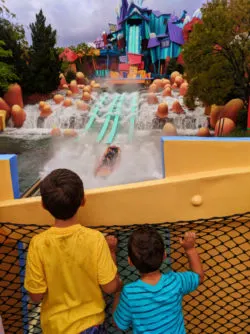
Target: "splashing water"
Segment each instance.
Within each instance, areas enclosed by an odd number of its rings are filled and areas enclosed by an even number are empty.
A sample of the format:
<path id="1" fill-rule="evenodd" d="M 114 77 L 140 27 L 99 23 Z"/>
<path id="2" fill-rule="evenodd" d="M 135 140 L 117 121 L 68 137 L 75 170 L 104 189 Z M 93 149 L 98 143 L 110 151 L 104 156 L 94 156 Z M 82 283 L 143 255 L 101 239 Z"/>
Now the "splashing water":
<path id="1" fill-rule="evenodd" d="M 53 100 L 47 101 L 51 106 L 53 113 L 45 119 L 41 119 L 38 105 L 29 105 L 25 107 L 27 118 L 22 129 L 7 128 L 5 135 L 17 138 L 26 138 L 32 140 L 49 135 L 53 126 L 62 129 L 75 129 L 78 133 L 78 138 L 67 138 L 61 137 L 51 140 L 50 149 L 53 153 L 49 161 L 44 161 L 40 169 L 40 176 L 43 177 L 55 168 L 68 168 L 78 173 L 84 181 L 86 189 L 162 178 L 160 143 L 161 131 L 164 123 L 158 122 L 155 116 L 157 109 L 157 105 L 148 105 L 147 100 L 147 95 L 146 91 L 127 93 L 108 92 L 99 94 L 95 92 L 92 94 L 91 111 L 79 111 L 74 103 L 81 98 L 80 94 L 72 99 L 73 105 L 66 108 L 61 105 L 57 105 Z M 174 124 L 179 135 L 195 135 L 200 127 L 207 126 L 207 119 L 204 113 L 204 108 L 199 106 L 195 111 L 190 111 L 183 105 L 183 99 L 175 91 L 172 97 L 163 97 L 161 94 L 157 94 L 160 103 L 167 102 L 169 106 L 168 120 Z M 96 178 L 93 172 L 111 137 L 113 144 L 121 146 L 121 162 L 119 168 L 112 173 L 108 178 Z M 178 99 L 185 112 L 179 116 L 171 111 L 172 105 Z M 91 123 L 87 131 L 86 124 Z M 90 123 L 91 116 L 93 119 Z"/>

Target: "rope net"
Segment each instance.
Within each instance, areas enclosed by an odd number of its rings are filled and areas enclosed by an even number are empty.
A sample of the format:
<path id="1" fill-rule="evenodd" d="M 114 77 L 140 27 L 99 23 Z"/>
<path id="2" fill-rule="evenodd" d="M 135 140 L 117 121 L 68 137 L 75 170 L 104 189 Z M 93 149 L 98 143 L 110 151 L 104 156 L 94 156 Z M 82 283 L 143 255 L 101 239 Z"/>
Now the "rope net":
<path id="1" fill-rule="evenodd" d="M 249 314 L 250 303 L 249 280 L 250 274 L 249 270 L 250 266 L 250 213 L 219 218 L 197 220 L 197 221 L 156 224 L 152 225 L 163 235 L 168 257 L 161 268 L 164 273 L 169 270 L 180 271 L 189 270 L 187 258 L 178 240 L 187 231 L 195 231 L 197 235 L 197 247 L 204 266 L 206 277 L 205 282 L 192 294 L 185 296 L 183 303 L 185 323 L 187 333 L 195 334 L 202 333 L 229 333 L 245 334 L 250 333 Z M 29 242 L 34 235 L 45 230 L 50 226 L 22 225 L 7 223 L 0 223 L 0 314 L 2 318 L 5 334 L 34 333 L 41 333 L 39 315 L 40 307 L 30 302 L 28 295 L 23 286 L 25 271 L 25 263 Z M 94 227 L 107 234 L 114 234 L 118 237 L 119 245 L 117 259 L 120 274 L 125 283 L 132 282 L 138 278 L 138 274 L 133 268 L 128 266 L 127 259 L 127 244 L 129 235 L 137 226 L 130 226 Z M 117 333 L 113 326 L 111 314 L 112 296 L 105 295 L 108 333 Z"/>

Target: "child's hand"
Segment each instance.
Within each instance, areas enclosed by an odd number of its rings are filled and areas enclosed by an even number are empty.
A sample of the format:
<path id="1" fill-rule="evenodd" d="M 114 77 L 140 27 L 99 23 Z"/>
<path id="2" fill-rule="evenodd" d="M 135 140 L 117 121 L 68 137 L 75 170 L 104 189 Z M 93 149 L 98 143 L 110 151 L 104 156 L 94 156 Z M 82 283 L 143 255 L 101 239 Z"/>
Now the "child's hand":
<path id="1" fill-rule="evenodd" d="M 182 247 L 183 246 L 184 249 L 187 250 L 194 248 L 195 248 L 195 244 L 196 236 L 194 232 L 186 232 L 184 236 L 184 239 L 180 238 L 179 240 Z"/>

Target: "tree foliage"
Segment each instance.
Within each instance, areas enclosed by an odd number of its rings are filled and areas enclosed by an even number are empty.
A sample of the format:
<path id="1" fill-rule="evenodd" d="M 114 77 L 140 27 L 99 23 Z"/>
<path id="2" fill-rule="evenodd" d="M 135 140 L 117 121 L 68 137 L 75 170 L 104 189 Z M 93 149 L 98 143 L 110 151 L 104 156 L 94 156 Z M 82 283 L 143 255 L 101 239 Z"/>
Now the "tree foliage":
<path id="1" fill-rule="evenodd" d="M 249 93 L 250 63 L 250 34 L 249 30 L 250 22 L 250 0 L 213 0 L 205 4 L 202 9 L 203 19 L 202 17 L 203 24 L 199 24 L 195 25 L 188 42 L 184 46 L 184 52 L 185 68 L 187 76 L 190 82 L 190 87 L 185 101 L 190 104 L 197 98 L 209 105 L 214 104 L 223 104 L 232 98 L 238 97 L 244 99 L 247 104 Z"/>
<path id="2" fill-rule="evenodd" d="M 52 29 L 51 25 L 46 25 L 46 19 L 41 9 L 40 11 L 36 16 L 36 22 L 31 24 L 30 27 L 31 31 L 32 43 L 30 50 L 29 73 L 29 77 L 28 88 L 30 93 L 46 93 L 50 92 L 54 90 L 58 87 L 59 83 L 59 79 L 60 69 L 61 63 L 58 57 L 57 49 L 55 48 L 56 40 L 56 30 Z"/>
<path id="3" fill-rule="evenodd" d="M 13 66 L 6 63 L 5 60 L 12 57 L 12 53 L 10 50 L 6 50 L 2 47 L 6 46 L 4 42 L 0 40 L 0 94 L 2 94 L 7 90 L 10 83 L 18 79 L 17 75 L 15 74 Z"/>
<path id="4" fill-rule="evenodd" d="M 12 57 L 5 58 L 5 61 L 7 64 L 12 66 L 14 71 L 19 78 L 20 84 L 25 87 L 25 84 L 27 72 L 28 50 L 28 44 L 25 38 L 25 33 L 24 29 L 22 25 L 15 24 L 4 18 L 0 18 L 0 40 L 4 41 L 3 49 L 12 51 Z"/>

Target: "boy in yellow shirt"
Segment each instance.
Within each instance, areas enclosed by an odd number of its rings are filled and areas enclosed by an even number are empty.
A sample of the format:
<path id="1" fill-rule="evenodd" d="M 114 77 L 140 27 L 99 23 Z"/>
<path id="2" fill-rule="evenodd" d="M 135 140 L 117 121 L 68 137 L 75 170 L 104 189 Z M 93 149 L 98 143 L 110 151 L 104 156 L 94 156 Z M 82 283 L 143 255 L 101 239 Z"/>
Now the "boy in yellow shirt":
<path id="1" fill-rule="evenodd" d="M 77 221 L 76 215 L 79 208 L 84 205 L 85 201 L 83 184 L 78 175 L 68 169 L 59 169 L 54 171 L 43 180 L 40 187 L 43 207 L 52 214 L 55 219 L 55 225 L 44 232 L 33 237 L 29 246 L 26 268 L 25 287 L 34 302 L 42 302 L 41 309 L 41 326 L 44 334 L 67 334 L 94 333 L 105 333 L 105 329 L 103 324 L 105 316 L 104 312 L 105 304 L 102 293 L 113 293 L 121 290 L 121 282 L 117 274 L 117 269 L 115 265 L 107 242 L 102 234 L 98 231 L 81 226 Z M 111 244 L 116 242 L 111 239 Z"/>

